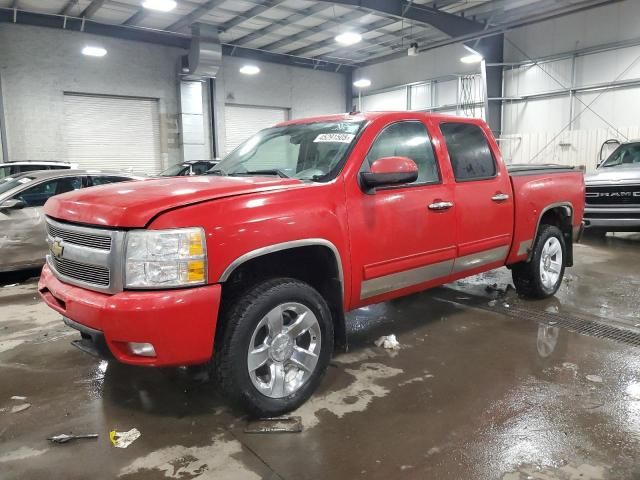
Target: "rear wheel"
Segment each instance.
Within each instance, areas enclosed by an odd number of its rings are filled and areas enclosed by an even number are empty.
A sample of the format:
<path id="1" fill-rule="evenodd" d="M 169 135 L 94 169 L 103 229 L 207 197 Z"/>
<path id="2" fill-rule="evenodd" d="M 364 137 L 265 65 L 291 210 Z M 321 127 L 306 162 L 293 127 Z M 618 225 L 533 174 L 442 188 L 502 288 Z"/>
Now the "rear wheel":
<path id="1" fill-rule="evenodd" d="M 220 340 L 222 349 L 215 354 L 216 375 L 225 393 L 253 415 L 263 417 L 276 416 L 292 410 L 304 403 L 318 386 L 327 367 L 333 348 L 333 327 L 329 307 L 321 295 L 308 284 L 294 279 L 281 278 L 266 281 L 252 288 L 236 300 L 231 308 L 226 309 L 224 334 Z"/>
<path id="2" fill-rule="evenodd" d="M 533 254 L 530 262 L 522 262 L 513 266 L 512 275 L 516 289 L 521 295 L 532 298 L 545 298 L 554 295 L 561 284 L 565 268 L 564 258 L 566 258 L 564 237 L 559 229 L 552 225 L 542 225 L 535 243 Z"/>

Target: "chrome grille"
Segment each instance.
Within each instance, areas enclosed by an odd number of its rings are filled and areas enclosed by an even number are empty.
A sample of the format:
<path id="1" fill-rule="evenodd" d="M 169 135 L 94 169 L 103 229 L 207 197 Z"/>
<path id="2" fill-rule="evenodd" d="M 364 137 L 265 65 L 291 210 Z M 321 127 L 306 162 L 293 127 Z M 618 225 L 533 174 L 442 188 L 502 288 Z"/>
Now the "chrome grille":
<path id="1" fill-rule="evenodd" d="M 586 188 L 586 203 L 589 205 L 640 205 L 640 185 L 614 185 L 600 186 L 588 185 Z"/>
<path id="2" fill-rule="evenodd" d="M 67 259 L 50 256 L 51 261 L 56 271 L 61 274 L 71 278 L 92 284 L 108 287 L 110 283 L 110 272 L 108 268 L 100 266 L 86 264 Z"/>
<path id="3" fill-rule="evenodd" d="M 47 263 L 55 276 L 63 282 L 103 293 L 116 293 L 123 290 L 123 277 L 122 273 L 124 256 L 125 231 L 104 229 L 99 227 L 82 226 L 57 220 L 47 217 L 46 222 L 47 240 L 50 250 L 47 256 Z"/>
<path id="4" fill-rule="evenodd" d="M 110 250 L 111 246 L 111 236 L 106 235 L 82 233 L 69 230 L 63 228 L 59 228 L 50 223 L 47 223 L 47 230 L 49 235 L 54 238 L 59 238 L 71 244 L 104 250 Z"/>

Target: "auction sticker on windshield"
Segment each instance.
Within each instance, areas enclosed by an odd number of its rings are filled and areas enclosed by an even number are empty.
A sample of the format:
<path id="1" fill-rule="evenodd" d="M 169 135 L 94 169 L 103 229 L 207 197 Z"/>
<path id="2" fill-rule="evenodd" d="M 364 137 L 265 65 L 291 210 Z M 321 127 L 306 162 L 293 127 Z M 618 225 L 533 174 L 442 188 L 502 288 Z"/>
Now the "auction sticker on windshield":
<path id="1" fill-rule="evenodd" d="M 351 143 L 355 136 L 354 134 L 332 133 L 324 133 L 320 134 L 315 138 L 314 143 L 347 143 L 347 144 Z"/>

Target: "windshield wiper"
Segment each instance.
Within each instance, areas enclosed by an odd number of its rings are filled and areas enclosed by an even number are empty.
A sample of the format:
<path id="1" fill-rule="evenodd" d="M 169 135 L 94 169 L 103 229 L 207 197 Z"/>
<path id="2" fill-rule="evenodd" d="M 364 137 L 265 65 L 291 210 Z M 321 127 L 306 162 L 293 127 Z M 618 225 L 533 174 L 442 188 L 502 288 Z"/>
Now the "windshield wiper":
<path id="1" fill-rule="evenodd" d="M 282 178 L 291 178 L 285 173 L 279 169 L 264 169 L 262 170 L 258 170 L 242 172 L 237 172 L 230 175 L 277 175 Z"/>

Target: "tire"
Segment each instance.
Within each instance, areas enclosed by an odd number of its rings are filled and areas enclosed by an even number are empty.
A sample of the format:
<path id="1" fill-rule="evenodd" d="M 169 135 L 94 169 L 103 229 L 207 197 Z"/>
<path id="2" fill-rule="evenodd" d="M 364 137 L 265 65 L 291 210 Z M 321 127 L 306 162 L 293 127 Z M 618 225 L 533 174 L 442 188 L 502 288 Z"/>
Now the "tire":
<path id="1" fill-rule="evenodd" d="M 512 267 L 512 276 L 517 292 L 524 297 L 540 299 L 550 297 L 556 293 L 561 284 L 565 269 L 566 248 L 562 232 L 556 227 L 552 225 L 541 225 L 530 262 L 521 262 Z M 557 250 L 544 250 L 552 246 L 559 248 L 560 258 L 558 259 L 557 253 L 549 258 L 548 252 Z M 559 264 L 555 263 L 559 260 Z"/>
<path id="2" fill-rule="evenodd" d="M 232 305 L 224 309 L 223 318 L 224 331 L 219 339 L 220 349 L 214 354 L 214 371 L 218 382 L 227 397 L 238 404 L 251 415 L 257 417 L 274 417 L 296 409 L 310 397 L 320 383 L 329 363 L 334 344 L 333 324 L 329 307 L 323 297 L 311 286 L 301 281 L 289 278 L 276 278 L 259 283 L 234 299 Z"/>

